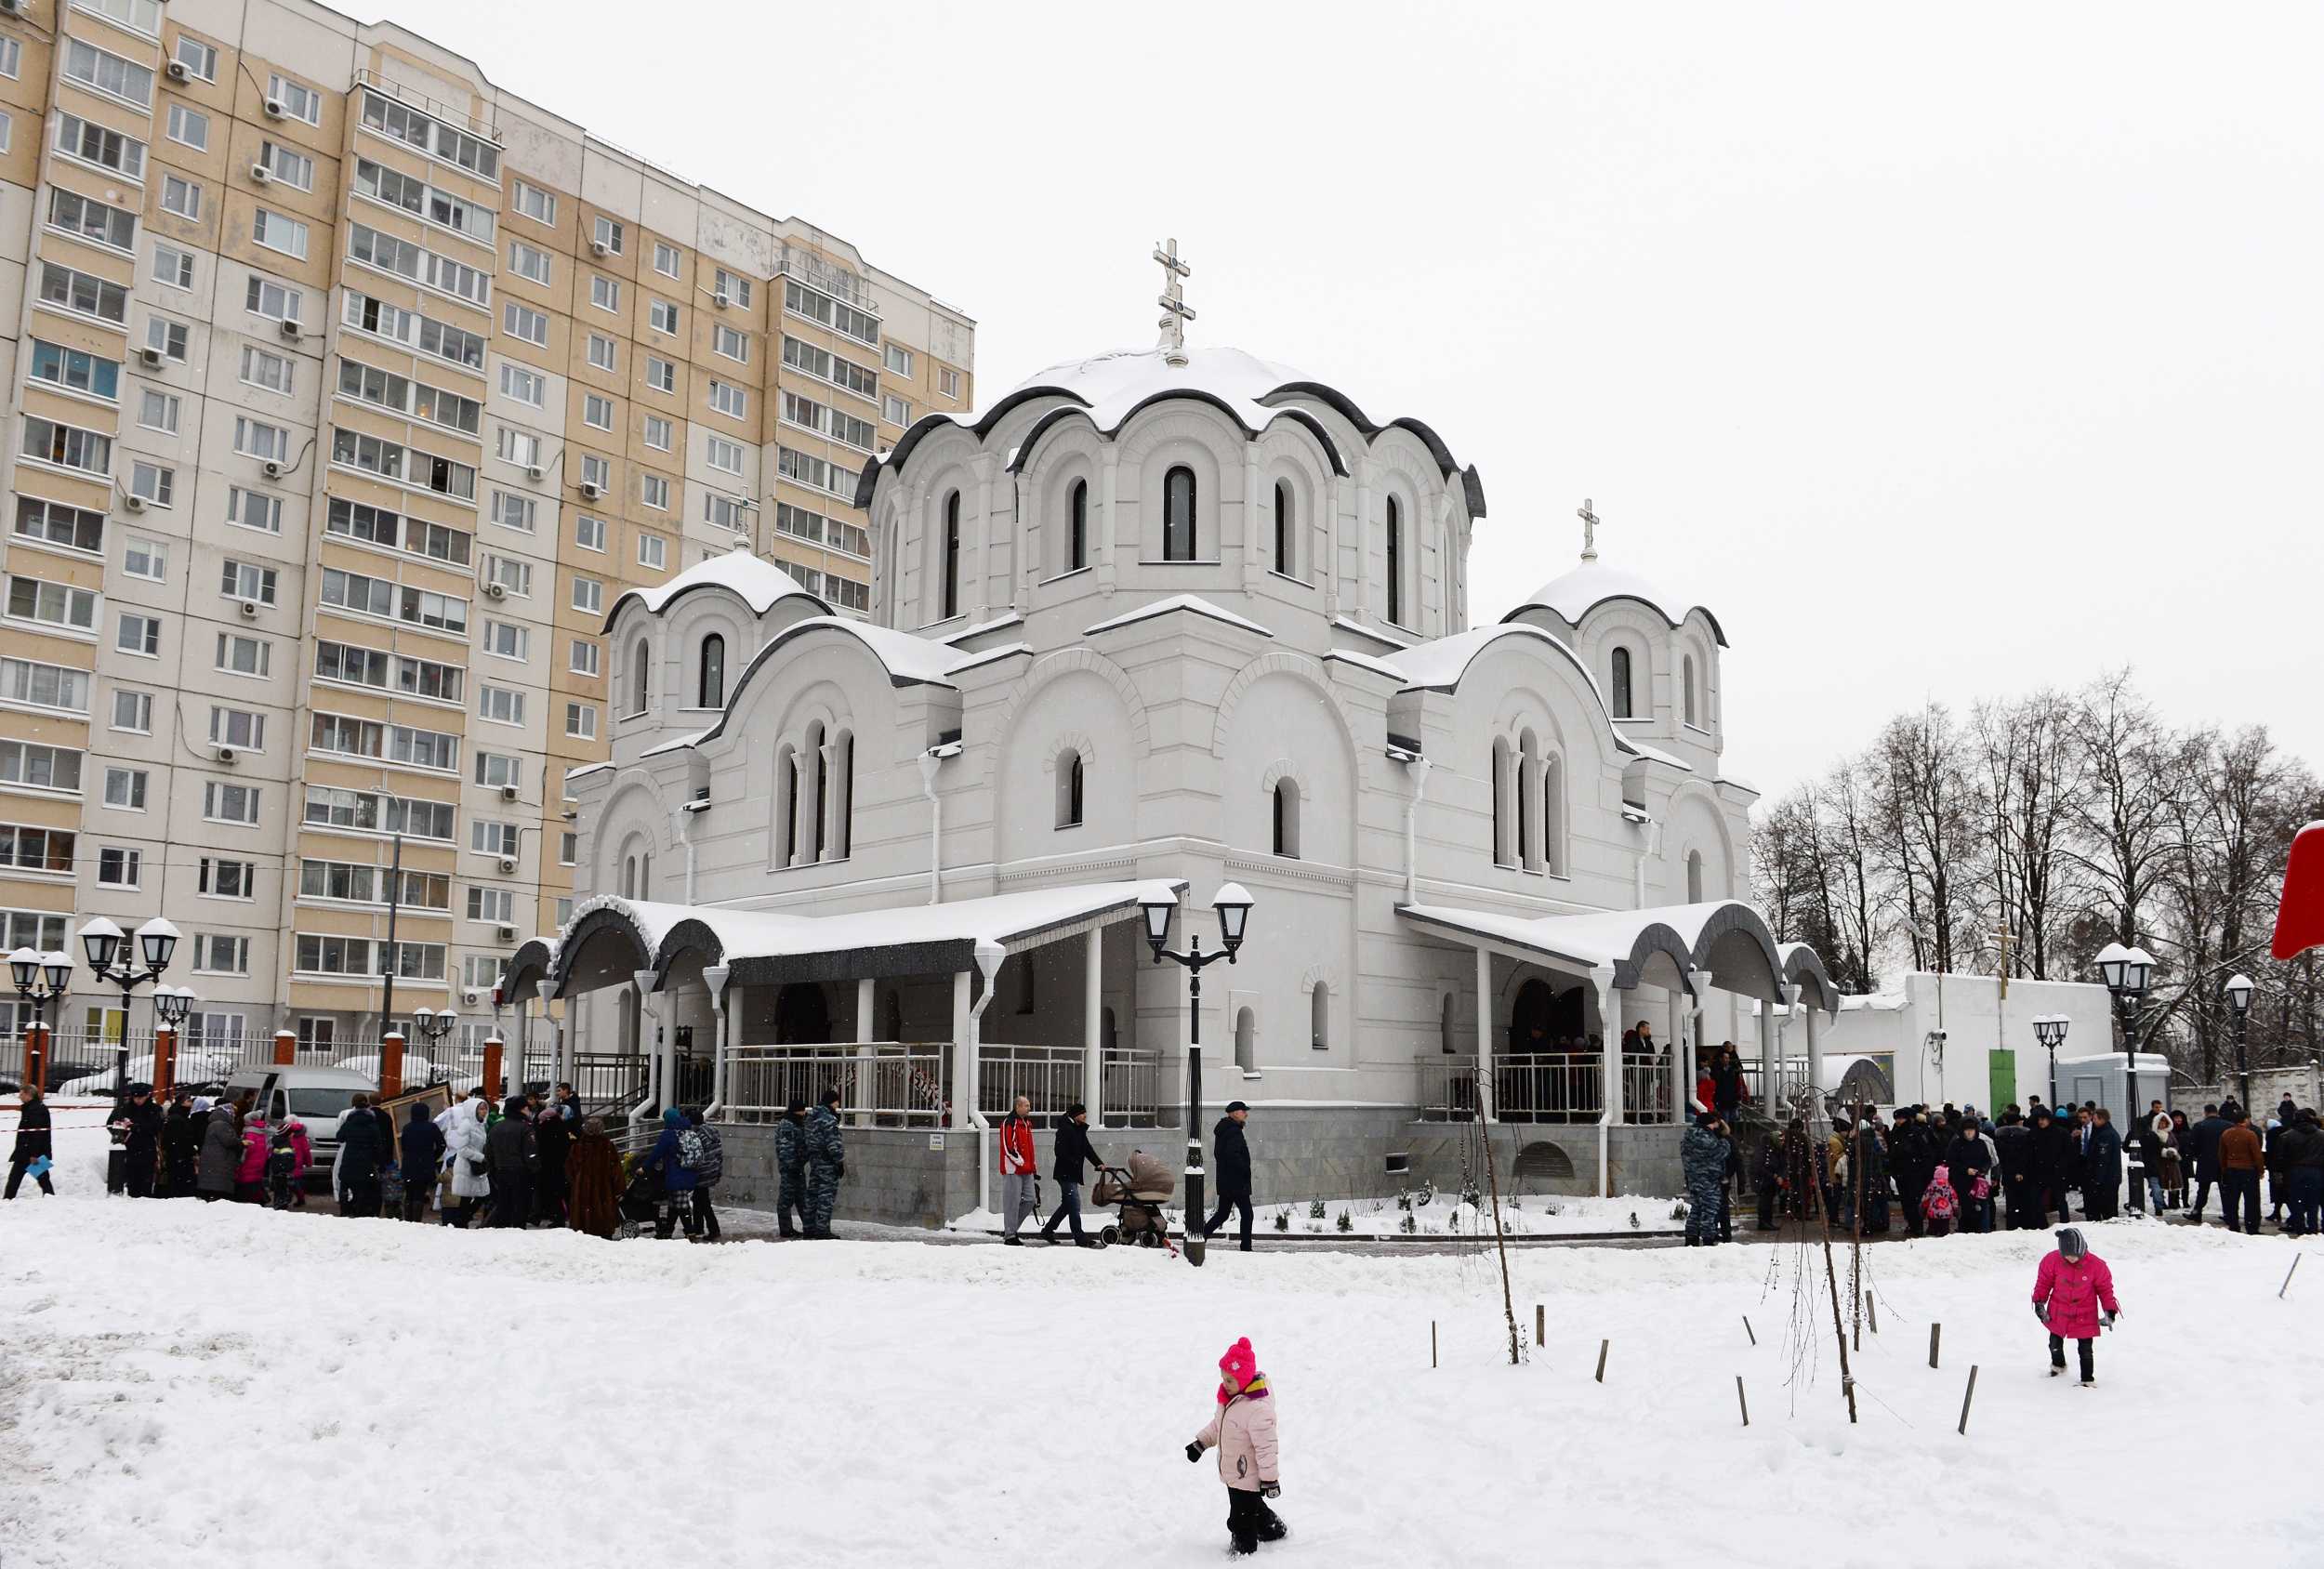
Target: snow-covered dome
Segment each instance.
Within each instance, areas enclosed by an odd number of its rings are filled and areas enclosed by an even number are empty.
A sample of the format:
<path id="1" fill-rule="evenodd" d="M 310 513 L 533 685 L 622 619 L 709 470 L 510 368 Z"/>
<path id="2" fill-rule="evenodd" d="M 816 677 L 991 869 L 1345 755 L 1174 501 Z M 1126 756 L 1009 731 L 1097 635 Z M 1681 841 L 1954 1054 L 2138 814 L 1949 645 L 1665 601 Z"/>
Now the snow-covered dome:
<path id="1" fill-rule="evenodd" d="M 605 624 L 609 629 L 625 606 L 634 600 L 650 613 L 660 614 L 684 594 L 701 588 L 720 587 L 741 599 L 755 614 L 763 614 L 780 600 L 794 597 L 807 600 L 822 614 L 831 614 L 831 605 L 804 588 L 779 565 L 752 552 L 746 542 L 738 540 L 729 552 L 711 557 L 657 586 L 627 591 L 610 607 Z"/>
<path id="2" fill-rule="evenodd" d="M 1637 573 L 1587 559 L 1578 566 L 1540 586 L 1503 619 L 1512 622 L 1532 608 L 1549 609 L 1570 626 L 1578 626 L 1590 612 L 1606 601 L 1629 600 L 1654 609 L 1672 628 L 1683 625 L 1690 614 L 1700 611 L 1721 647 L 1728 645 L 1715 615 L 1706 607 L 1668 592 Z"/>

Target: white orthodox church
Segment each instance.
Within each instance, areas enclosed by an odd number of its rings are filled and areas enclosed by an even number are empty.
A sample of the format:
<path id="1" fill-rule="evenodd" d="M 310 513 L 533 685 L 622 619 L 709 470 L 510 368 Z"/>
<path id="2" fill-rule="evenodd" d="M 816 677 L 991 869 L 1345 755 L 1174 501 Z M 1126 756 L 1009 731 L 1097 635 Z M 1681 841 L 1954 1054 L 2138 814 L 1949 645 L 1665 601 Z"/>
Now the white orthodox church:
<path id="1" fill-rule="evenodd" d="M 840 1217 L 944 1220 L 974 1206 L 992 1157 L 978 1131 L 1023 1092 L 1046 1114 L 1081 1101 L 1110 1159 L 1182 1122 L 1190 1023 L 1184 971 L 1152 961 L 1140 925 L 1141 890 L 1169 884 L 1182 901 L 1174 940 L 1218 941 L 1210 897 L 1232 881 L 1255 900 L 1238 962 L 1205 972 L 1199 1023 L 1207 1122 L 1229 1098 L 1248 1102 L 1260 1199 L 1387 1191 L 1445 1167 L 1476 1118 L 1506 1126 L 1519 1172 L 1570 1192 L 1676 1192 L 1676 1126 L 1689 1109 L 1699 1044 L 1730 1039 L 1779 1090 L 1817 1074 L 1815 1030 L 1838 999 L 1813 953 L 1777 944 L 1749 900 L 1747 787 L 1723 775 L 1722 629 L 1714 615 L 1597 559 L 1593 547 L 1497 625 L 1471 624 L 1470 541 L 1486 521 L 1485 485 L 1430 425 L 1235 349 L 1183 347 L 1174 270 L 1162 346 L 1050 366 L 977 413 L 923 417 L 863 479 L 877 557 L 869 621 L 843 618 L 771 563 L 741 550 L 618 601 L 606 621 L 615 695 L 612 761 L 575 776 L 583 902 L 563 932 L 521 949 L 503 986 L 508 1001 L 566 1000 L 556 1070 L 610 1109 L 707 1101 L 729 1124 L 730 1190 L 769 1181 L 754 1126 L 834 1086 L 852 1131 Z"/>

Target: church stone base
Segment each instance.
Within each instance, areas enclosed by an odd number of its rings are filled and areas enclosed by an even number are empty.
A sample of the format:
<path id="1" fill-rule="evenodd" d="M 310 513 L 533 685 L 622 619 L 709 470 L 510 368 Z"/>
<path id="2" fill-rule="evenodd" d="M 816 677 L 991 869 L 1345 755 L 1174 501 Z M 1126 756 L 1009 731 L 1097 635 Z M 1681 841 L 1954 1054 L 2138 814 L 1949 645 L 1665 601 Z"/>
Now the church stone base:
<path id="1" fill-rule="evenodd" d="M 1459 1189 L 1474 1131 L 1467 1123 L 1414 1122 L 1402 1110 L 1332 1109 L 1255 1110 L 1248 1126 L 1257 1209 L 1319 1197 L 1329 1199 L 1387 1197 L 1427 1181 L 1443 1193 Z M 936 1228 L 976 1208 L 984 1152 L 975 1131 L 938 1133 L 924 1129 L 850 1128 L 845 1130 L 847 1172 L 835 1213 L 838 1220 Z M 1588 1195 L 1595 1192 L 1598 1129 L 1593 1126 L 1500 1125 L 1492 1133 L 1504 1194 Z M 1681 1192 L 1677 1127 L 1625 1127 L 1611 1130 L 1609 1176 L 1617 1194 L 1672 1197 Z M 720 1204 L 772 1211 L 778 1200 L 772 1127 L 759 1125 L 722 1125 L 725 1173 L 718 1190 Z M 1092 1142 L 1107 1164 L 1123 1166 L 1134 1149 L 1157 1154 L 1175 1170 L 1183 1163 L 1183 1139 L 1177 1128 L 1093 1129 Z M 1037 1135 L 1043 1202 L 1053 1206 L 1057 1185 L 1049 1179 L 1053 1137 L 1045 1130 Z"/>

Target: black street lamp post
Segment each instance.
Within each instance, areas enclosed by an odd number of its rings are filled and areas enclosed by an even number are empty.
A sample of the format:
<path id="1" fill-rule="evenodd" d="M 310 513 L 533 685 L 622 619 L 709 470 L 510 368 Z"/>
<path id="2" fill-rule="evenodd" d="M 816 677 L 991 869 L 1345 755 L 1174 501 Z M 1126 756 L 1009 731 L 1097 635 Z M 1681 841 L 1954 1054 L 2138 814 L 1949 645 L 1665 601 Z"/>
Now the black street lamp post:
<path id="1" fill-rule="evenodd" d="M 1237 883 L 1222 885 L 1212 901 L 1221 923 L 1221 949 L 1206 955 L 1201 949 L 1199 934 L 1191 934 L 1187 952 L 1168 949 L 1170 922 L 1179 903 L 1176 894 L 1168 885 L 1154 885 L 1140 899 L 1155 962 L 1172 961 L 1188 969 L 1191 1023 L 1187 1067 L 1185 1185 L 1186 1189 L 1185 1249 L 1190 1264 L 1199 1267 L 1205 1259 L 1205 1241 L 1200 1232 L 1204 1210 L 1204 1159 L 1201 1139 L 1200 973 L 1204 968 L 1222 958 L 1233 964 L 1243 939 L 1252 899 Z"/>
<path id="2" fill-rule="evenodd" d="M 134 947 L 117 924 L 101 916 L 86 924 L 79 934 L 91 970 L 98 982 L 119 985 L 123 995 L 123 1039 L 117 1052 L 118 1088 L 125 1088 L 128 1021 L 136 986 L 159 980 L 167 969 L 180 936 L 178 929 L 166 919 L 157 916 L 138 928 Z M 145 968 L 138 969 L 135 961 L 141 956 Z"/>
<path id="3" fill-rule="evenodd" d="M 20 996 L 32 1005 L 33 1025 L 47 1039 L 48 1022 L 47 1006 L 53 1000 L 60 1013 L 63 997 L 70 983 L 73 968 L 72 956 L 62 952 L 41 953 L 25 946 L 9 955 L 11 979 Z M 47 1088 L 48 1067 L 45 1060 L 38 1064 L 39 1088 L 45 1093 Z M 25 1077 L 28 1084 L 34 1082 L 34 1066 L 28 1050 Z"/>
<path id="4" fill-rule="evenodd" d="M 2255 986 L 2248 976 L 2238 972 L 2225 982 L 2224 991 L 2231 1011 L 2237 1068 L 2240 1085 L 2242 1105 L 2249 1111 L 2251 1101 L 2251 1086 L 2247 1049 L 2248 1016 Z"/>
<path id="5" fill-rule="evenodd" d="M 2047 1049 L 2049 1065 L 2048 1083 L 2048 1102 L 2054 1119 L 2057 1107 L 2056 1053 L 2067 1038 L 2071 1022 L 2066 1015 L 2040 1015 L 2032 1022 L 2038 1041 Z"/>
<path id="6" fill-rule="evenodd" d="M 2124 1104 L 2126 1117 L 2136 1116 L 2136 1058 L 2138 1047 L 2137 1019 L 2140 1004 L 2148 988 L 2155 961 L 2144 949 L 2110 942 L 2099 954 L 2096 960 L 2103 980 L 2123 1015 L 2126 1087 Z M 2137 1146 L 2125 1137 L 2123 1144 L 2129 1184 L 2129 1207 L 2134 1211 L 2145 1210 L 2143 1170 L 2136 1153 Z"/>

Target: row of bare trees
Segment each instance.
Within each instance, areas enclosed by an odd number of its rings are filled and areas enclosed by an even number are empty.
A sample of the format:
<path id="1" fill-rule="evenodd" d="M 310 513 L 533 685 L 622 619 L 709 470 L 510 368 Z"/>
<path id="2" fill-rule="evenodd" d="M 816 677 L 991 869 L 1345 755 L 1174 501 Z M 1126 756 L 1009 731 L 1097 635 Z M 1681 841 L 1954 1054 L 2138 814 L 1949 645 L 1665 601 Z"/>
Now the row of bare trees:
<path id="1" fill-rule="evenodd" d="M 2095 980 L 2093 957 L 2110 940 L 2144 945 L 2159 962 L 2141 1031 L 2202 1083 L 2217 1083 L 2233 1038 L 2223 982 L 2240 970 L 2259 984 L 2248 1027 L 2252 1066 L 2317 1057 L 2318 991 L 2313 956 L 2279 965 L 2265 953 L 2289 844 L 2299 824 L 2324 814 L 2317 779 L 2304 763 L 2278 751 L 2264 727 L 2177 729 L 2164 722 L 2121 671 L 2082 688 L 1978 704 L 1965 719 L 1939 703 L 1891 719 L 1866 751 L 1761 808 L 1752 846 L 1756 887 L 1779 934 L 1816 945 L 1845 989 L 1875 991 L 1884 971 L 1905 968 L 2058 979 Z"/>

